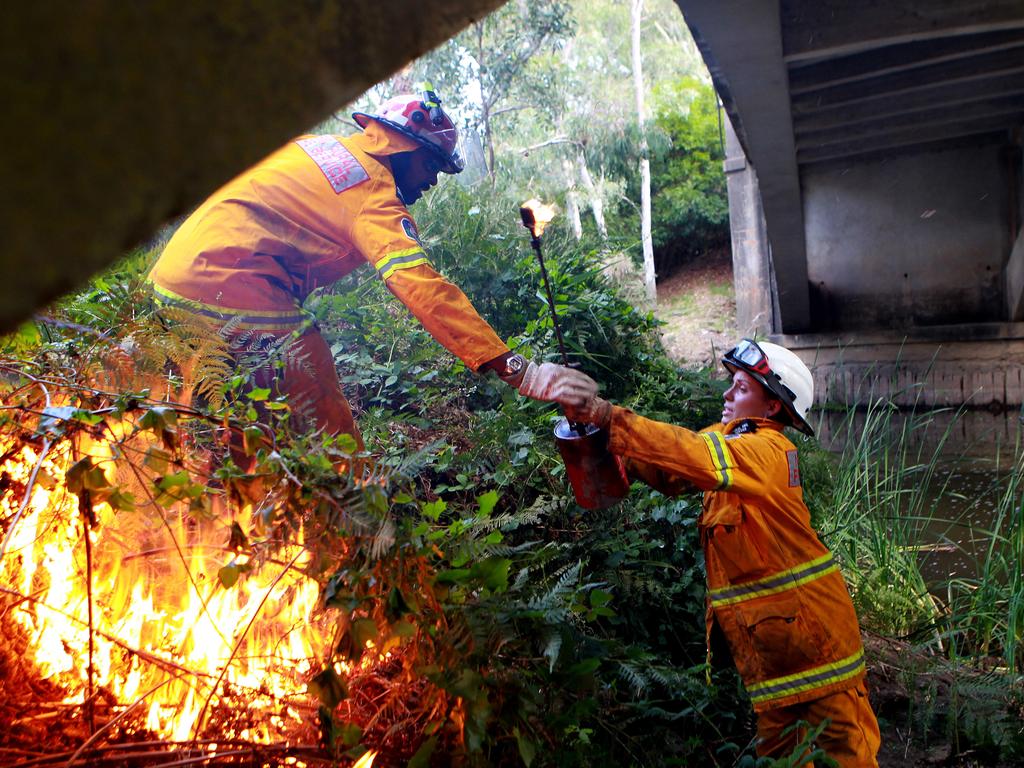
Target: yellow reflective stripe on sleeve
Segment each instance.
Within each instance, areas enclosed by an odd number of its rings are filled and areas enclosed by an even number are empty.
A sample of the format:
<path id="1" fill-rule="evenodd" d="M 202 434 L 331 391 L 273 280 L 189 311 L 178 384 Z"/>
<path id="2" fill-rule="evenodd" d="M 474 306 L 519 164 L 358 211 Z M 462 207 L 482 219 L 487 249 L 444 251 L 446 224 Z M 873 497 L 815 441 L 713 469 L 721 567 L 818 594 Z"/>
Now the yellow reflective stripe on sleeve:
<path id="1" fill-rule="evenodd" d="M 838 570 L 832 554 L 828 553 L 820 557 L 767 577 L 746 583 L 717 588 L 709 590 L 712 607 L 721 607 L 785 591 L 823 577 Z"/>
<path id="2" fill-rule="evenodd" d="M 429 260 L 422 248 L 417 246 L 413 248 L 398 251 L 390 253 L 375 263 L 374 267 L 378 272 L 382 280 L 387 280 L 398 270 L 411 268 L 423 264 L 429 264 Z"/>
<path id="3" fill-rule="evenodd" d="M 722 436 L 716 432 L 705 432 L 700 434 L 707 444 L 711 457 L 713 465 L 719 477 L 719 483 L 716 489 L 720 490 L 730 488 L 732 480 L 731 468 L 735 466 L 730 450 Z"/>
<path id="4" fill-rule="evenodd" d="M 865 667 L 862 648 L 855 653 L 844 659 L 795 674 L 768 680 L 747 686 L 748 693 L 755 704 L 774 700 L 844 681 L 860 675 Z"/>

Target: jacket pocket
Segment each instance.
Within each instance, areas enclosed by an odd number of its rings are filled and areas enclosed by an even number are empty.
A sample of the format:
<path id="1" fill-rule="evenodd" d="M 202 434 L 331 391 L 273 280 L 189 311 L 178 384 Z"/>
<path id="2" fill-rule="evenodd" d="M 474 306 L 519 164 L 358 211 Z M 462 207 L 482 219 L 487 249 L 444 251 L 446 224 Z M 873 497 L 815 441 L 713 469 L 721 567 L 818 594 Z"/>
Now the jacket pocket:
<path id="1" fill-rule="evenodd" d="M 824 656 L 826 641 L 823 631 L 815 620 L 803 614 L 799 599 L 794 595 L 764 597 L 751 604 L 739 606 L 740 623 L 745 631 L 750 648 L 757 659 L 761 679 L 772 679 L 815 666 Z"/>
<path id="2" fill-rule="evenodd" d="M 779 567 L 773 562 L 765 548 L 766 539 L 762 532 L 764 527 L 759 522 L 756 509 L 749 509 L 734 500 L 731 504 L 717 505 L 705 511 L 700 528 L 702 545 L 705 549 L 708 584 L 713 588 L 737 585 L 767 577 Z"/>

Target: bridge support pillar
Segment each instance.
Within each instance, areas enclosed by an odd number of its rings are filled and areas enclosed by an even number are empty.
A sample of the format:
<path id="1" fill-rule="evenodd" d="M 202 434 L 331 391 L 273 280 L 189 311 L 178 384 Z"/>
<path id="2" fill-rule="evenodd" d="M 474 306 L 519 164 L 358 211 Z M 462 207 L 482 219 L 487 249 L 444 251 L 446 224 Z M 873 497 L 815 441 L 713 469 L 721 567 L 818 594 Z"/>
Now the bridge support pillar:
<path id="1" fill-rule="evenodd" d="M 748 162 L 741 145 L 726 114 L 722 110 L 722 118 L 725 124 L 726 143 L 724 168 L 727 180 L 735 293 L 738 331 L 743 336 L 766 335 L 775 331 L 776 313 L 773 306 L 774 282 L 770 262 L 770 247 L 766 232 L 765 220 L 756 172 Z"/>

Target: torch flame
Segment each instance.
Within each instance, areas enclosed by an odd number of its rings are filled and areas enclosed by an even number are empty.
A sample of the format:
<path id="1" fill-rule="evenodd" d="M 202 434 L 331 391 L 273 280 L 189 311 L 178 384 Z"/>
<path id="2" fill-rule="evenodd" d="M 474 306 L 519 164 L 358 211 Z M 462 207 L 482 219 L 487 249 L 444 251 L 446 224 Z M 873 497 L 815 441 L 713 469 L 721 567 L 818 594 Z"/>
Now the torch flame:
<path id="1" fill-rule="evenodd" d="M 552 205 L 548 205 L 541 203 L 538 199 L 533 198 L 522 204 L 520 208 L 521 216 L 524 224 L 535 238 L 539 238 L 542 234 L 546 226 L 554 217 L 556 213 L 556 208 Z"/>
<path id="2" fill-rule="evenodd" d="M 369 751 L 365 753 L 353 764 L 352 768 L 371 768 L 377 753 L 376 751 Z"/>

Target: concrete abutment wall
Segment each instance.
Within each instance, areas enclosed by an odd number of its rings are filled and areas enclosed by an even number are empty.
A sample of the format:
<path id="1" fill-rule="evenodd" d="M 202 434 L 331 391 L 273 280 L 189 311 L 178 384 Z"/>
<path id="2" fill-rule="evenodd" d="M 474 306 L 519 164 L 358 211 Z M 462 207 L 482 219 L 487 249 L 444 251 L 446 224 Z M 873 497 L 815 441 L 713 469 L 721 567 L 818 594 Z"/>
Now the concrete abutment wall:
<path id="1" fill-rule="evenodd" d="M 1019 139 L 904 153 L 840 164 L 808 166 L 801 176 L 812 328 L 801 334 L 780 334 L 777 307 L 773 307 L 771 248 L 764 231 L 757 177 L 730 129 L 726 163 L 730 203 L 738 326 L 742 334 L 763 336 L 793 349 L 815 371 L 816 401 L 859 406 L 881 396 L 899 406 L 1017 408 L 1024 403 L 1024 245 Z"/>

